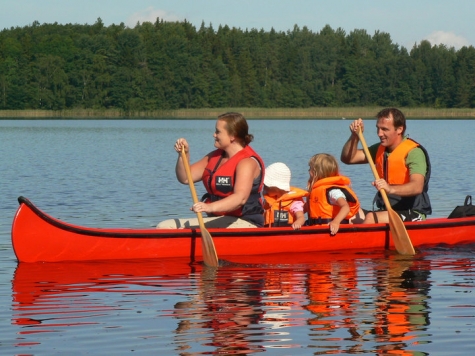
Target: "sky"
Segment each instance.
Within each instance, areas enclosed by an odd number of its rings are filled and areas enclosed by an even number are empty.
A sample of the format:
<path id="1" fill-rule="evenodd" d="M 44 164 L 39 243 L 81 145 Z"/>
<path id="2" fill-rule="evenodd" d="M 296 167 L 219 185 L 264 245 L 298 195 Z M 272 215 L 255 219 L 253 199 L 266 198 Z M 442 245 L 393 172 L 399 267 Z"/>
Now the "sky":
<path id="1" fill-rule="evenodd" d="M 211 25 L 216 30 L 220 25 L 244 29 L 291 31 L 295 25 L 301 28 L 305 27 L 314 32 L 319 32 L 326 24 L 335 29 L 342 28 L 347 34 L 356 29 L 365 29 L 369 35 L 373 35 L 376 31 L 389 33 L 393 43 L 410 49 L 424 40 L 430 41 L 432 45 L 444 44 L 457 50 L 464 46 L 475 46 L 475 1 L 471 0 L 323 0 L 86 0 L 0 0 L 0 30 L 31 25 L 35 20 L 40 23 L 79 24 L 94 24 L 99 17 L 106 26 L 123 23 L 129 27 L 133 27 L 139 22 L 155 22 L 157 17 L 166 21 L 181 21 L 186 20 L 198 28 L 204 23 L 207 27 Z"/>

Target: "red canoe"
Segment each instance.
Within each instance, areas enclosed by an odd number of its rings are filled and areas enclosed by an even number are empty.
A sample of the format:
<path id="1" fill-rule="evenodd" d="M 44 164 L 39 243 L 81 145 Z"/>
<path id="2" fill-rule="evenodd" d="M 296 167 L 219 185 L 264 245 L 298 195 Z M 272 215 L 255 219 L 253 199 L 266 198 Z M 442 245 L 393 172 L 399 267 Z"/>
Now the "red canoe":
<path id="1" fill-rule="evenodd" d="M 12 227 L 12 243 L 15 254 L 19 262 L 47 262 L 125 259 L 168 258 L 186 257 L 193 261 L 202 259 L 200 229 L 149 229 L 101 228 L 82 227 L 60 221 L 43 212 L 27 199 L 23 197 L 18 197 L 20 205 L 15 215 Z M 303 253 L 329 251 L 376 251 L 394 249 L 388 224 L 372 224 L 370 225 L 341 225 L 337 236 L 330 236 L 327 226 L 308 226 L 296 231 L 289 228 L 223 229 L 209 228 L 219 258 L 237 262 L 245 261 L 249 256 L 285 253 Z M 406 223 L 405 225 L 414 247 L 442 244 L 459 244 L 475 242 L 475 217 L 454 219 L 434 218 L 422 222 Z"/>

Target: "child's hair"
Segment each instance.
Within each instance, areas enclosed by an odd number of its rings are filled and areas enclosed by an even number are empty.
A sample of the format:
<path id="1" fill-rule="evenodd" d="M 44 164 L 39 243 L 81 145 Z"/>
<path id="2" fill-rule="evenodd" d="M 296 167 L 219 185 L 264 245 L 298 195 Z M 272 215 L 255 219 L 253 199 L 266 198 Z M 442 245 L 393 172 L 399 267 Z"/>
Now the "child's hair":
<path id="1" fill-rule="evenodd" d="M 307 190 L 311 191 L 313 186 L 316 181 L 324 178 L 331 177 L 339 175 L 339 167 L 336 159 L 332 155 L 325 153 L 319 153 L 311 157 L 309 161 L 309 172 L 313 173 L 313 178 L 311 175 L 308 181 Z"/>

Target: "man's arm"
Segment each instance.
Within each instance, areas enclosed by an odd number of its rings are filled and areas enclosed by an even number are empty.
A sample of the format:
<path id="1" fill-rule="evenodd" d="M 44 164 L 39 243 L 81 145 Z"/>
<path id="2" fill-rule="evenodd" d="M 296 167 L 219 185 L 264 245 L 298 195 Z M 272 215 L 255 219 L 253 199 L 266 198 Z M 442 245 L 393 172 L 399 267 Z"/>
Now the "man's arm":
<path id="1" fill-rule="evenodd" d="M 343 163 L 348 164 L 358 164 L 369 163 L 362 149 L 358 149 L 359 137 L 352 134 L 345 144 L 342 149 L 341 156 L 340 158 Z"/>
<path id="2" fill-rule="evenodd" d="M 345 144 L 342 149 L 340 158 L 343 163 L 348 164 L 355 164 L 368 163 L 365 155 L 363 149 L 358 149 L 358 145 L 359 141 L 358 133 L 360 129 L 364 132 L 364 126 L 362 118 L 352 121 L 349 127 L 351 134 L 349 138 Z"/>

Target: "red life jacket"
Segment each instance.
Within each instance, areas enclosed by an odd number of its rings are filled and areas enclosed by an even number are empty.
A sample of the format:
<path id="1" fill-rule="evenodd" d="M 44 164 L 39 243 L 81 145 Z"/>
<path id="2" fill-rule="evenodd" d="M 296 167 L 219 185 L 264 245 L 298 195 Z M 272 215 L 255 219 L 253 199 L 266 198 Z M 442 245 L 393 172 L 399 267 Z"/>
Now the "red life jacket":
<path id="1" fill-rule="evenodd" d="M 308 191 L 295 187 L 290 187 L 290 191 L 284 194 L 280 198 L 276 199 L 264 194 L 265 203 L 264 201 L 265 218 L 264 225 L 267 226 L 285 226 L 290 225 L 295 221 L 293 214 L 289 211 L 294 201 L 300 201 L 304 202 L 304 197 L 308 196 Z"/>
<path id="2" fill-rule="evenodd" d="M 350 211 L 345 219 L 349 219 L 355 215 L 356 215 L 360 207 L 360 203 L 356 195 L 350 187 L 351 182 L 349 178 L 345 176 L 335 176 L 321 179 L 314 183 L 308 201 L 309 210 L 308 212 L 309 220 L 314 219 L 324 219 L 324 221 L 332 220 L 337 215 L 340 210 L 339 206 L 330 205 L 328 193 L 331 189 L 338 188 L 343 192 L 350 207 Z"/>
<path id="3" fill-rule="evenodd" d="M 263 204 L 261 194 L 264 176 L 264 163 L 260 156 L 248 145 L 237 153 L 221 166 L 219 166 L 221 160 L 225 152 L 220 149 L 214 151 L 209 154 L 209 159 L 202 176 L 202 180 L 208 194 L 205 202 L 212 202 L 220 200 L 232 194 L 234 190 L 236 169 L 239 162 L 245 158 L 255 158 L 259 163 L 261 170 L 261 174 L 258 178 L 254 180 L 249 198 L 242 207 L 231 212 L 216 212 L 212 215 L 227 215 L 240 217 L 244 215 L 263 214 Z"/>

